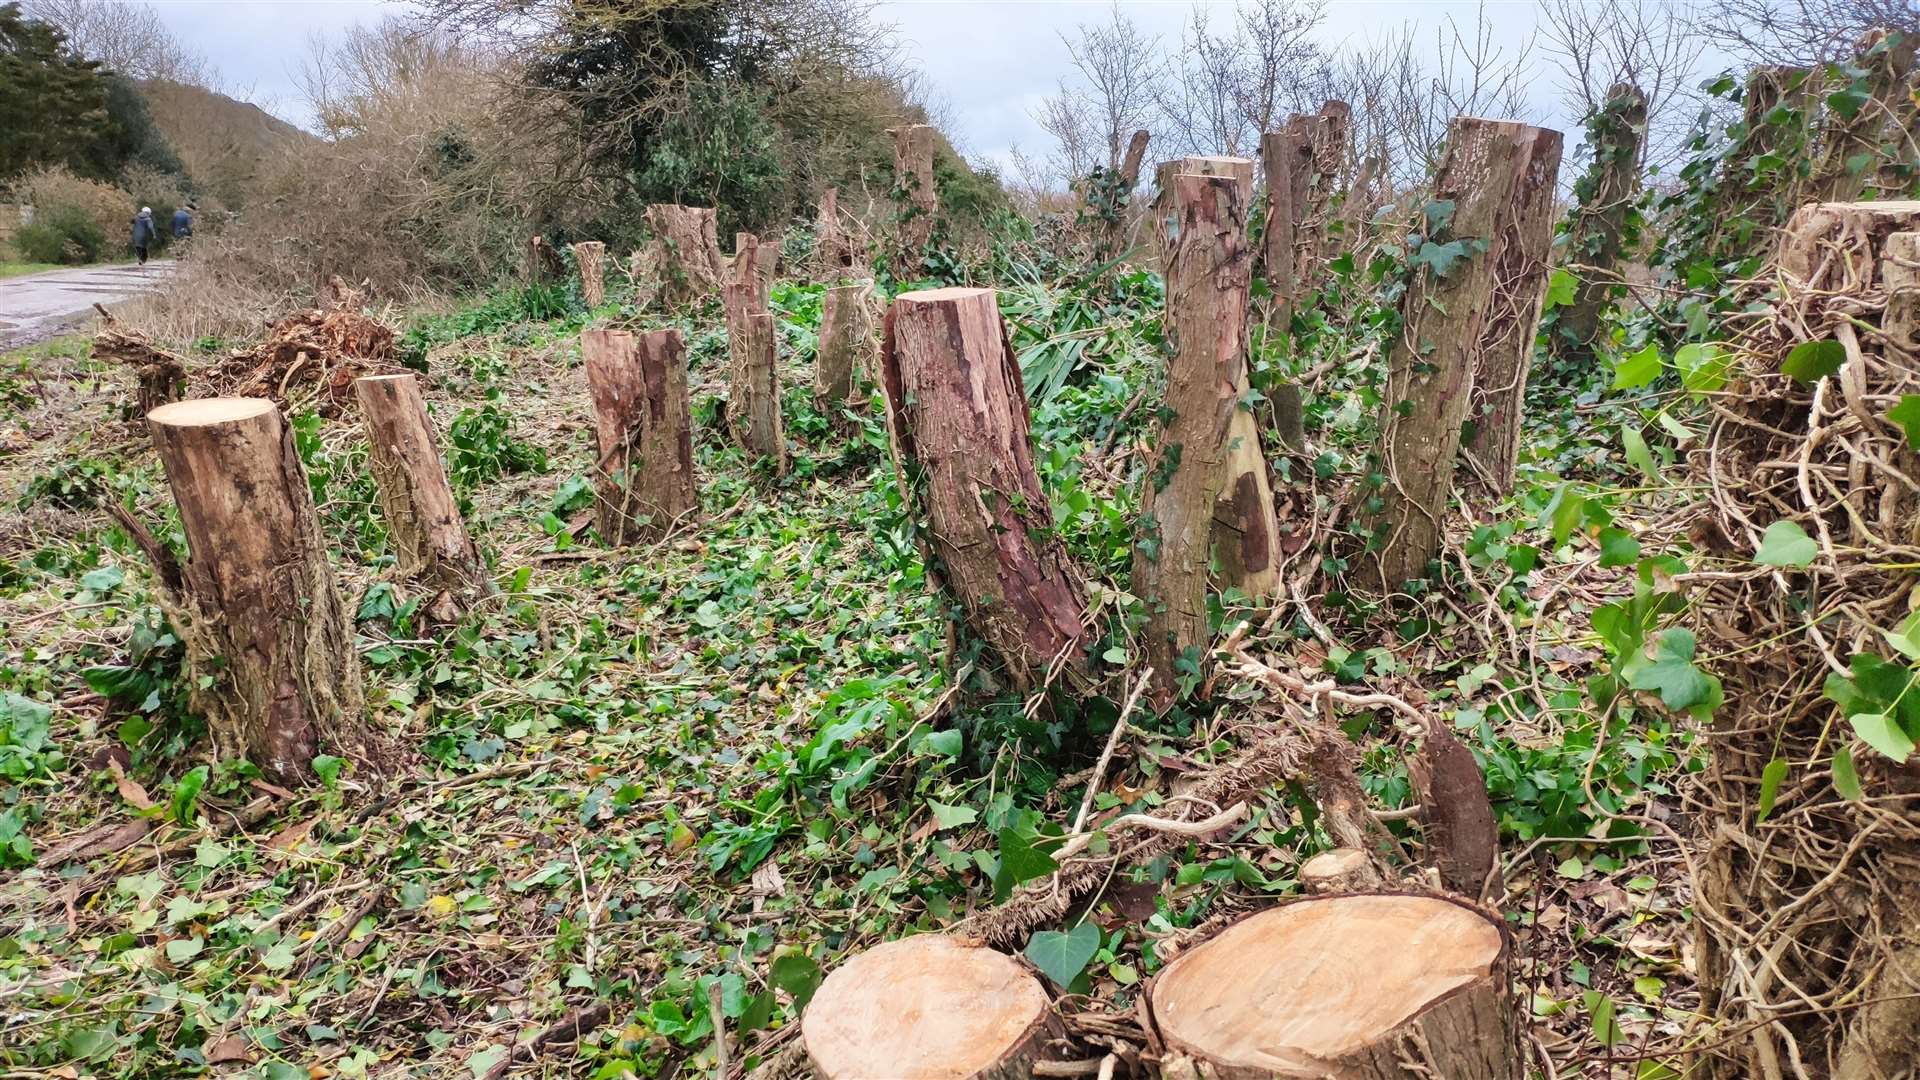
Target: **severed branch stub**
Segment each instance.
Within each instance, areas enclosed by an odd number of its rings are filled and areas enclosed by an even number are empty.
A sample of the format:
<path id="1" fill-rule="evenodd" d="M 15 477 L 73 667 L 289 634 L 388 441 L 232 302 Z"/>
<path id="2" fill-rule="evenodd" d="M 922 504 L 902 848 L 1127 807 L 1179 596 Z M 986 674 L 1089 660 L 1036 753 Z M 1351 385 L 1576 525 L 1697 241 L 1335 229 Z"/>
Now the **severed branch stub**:
<path id="1" fill-rule="evenodd" d="M 679 330 L 669 329 L 640 333 L 598 329 L 582 331 L 582 350 L 593 400 L 598 456 L 594 472 L 596 499 L 596 528 L 605 543 L 615 546 L 664 537 L 674 526 L 699 512 L 695 483 L 685 353 Z"/>
<path id="2" fill-rule="evenodd" d="M 881 944 L 848 960 L 828 975 L 810 1002 L 800 1023 L 806 1056 L 819 1080 L 870 1080 L 887 1077 L 952 1080 L 1028 1080 L 1037 1062 L 1058 1059 L 1052 1042 L 1064 1038 L 1064 1028 L 1039 980 L 1012 957 L 990 948 L 946 935 L 924 934 Z"/>
<path id="3" fill-rule="evenodd" d="M 1152 1017 L 1170 1052 L 1211 1080 L 1338 1077 L 1342 1080 L 1514 1080 L 1525 1075 L 1525 1058 L 1519 1047 L 1508 935 L 1497 916 L 1473 904 L 1447 897 L 1384 893 L 1345 893 L 1299 899 L 1252 915 L 1178 957 L 1153 979 L 1148 992 Z"/>
<path id="4" fill-rule="evenodd" d="M 1042 685 L 1056 667 L 1083 670 L 1086 608 L 1084 579 L 1052 529 L 1051 507 L 1034 465 L 1027 400 L 992 289 L 945 288 L 901 294 L 887 312 L 881 366 L 891 440 L 903 487 L 915 501 L 926 525 L 930 578 L 957 601 L 970 628 L 1000 657 L 1013 684 L 1023 691 Z"/>
<path id="5" fill-rule="evenodd" d="M 484 563 L 465 526 L 450 484 L 417 377 L 412 374 L 364 376 L 353 383 L 370 441 L 369 464 L 378 488 L 389 538 L 400 573 L 429 589 L 432 597 L 424 607 L 430 617 L 441 624 L 455 621 L 475 599 L 493 590 Z"/>

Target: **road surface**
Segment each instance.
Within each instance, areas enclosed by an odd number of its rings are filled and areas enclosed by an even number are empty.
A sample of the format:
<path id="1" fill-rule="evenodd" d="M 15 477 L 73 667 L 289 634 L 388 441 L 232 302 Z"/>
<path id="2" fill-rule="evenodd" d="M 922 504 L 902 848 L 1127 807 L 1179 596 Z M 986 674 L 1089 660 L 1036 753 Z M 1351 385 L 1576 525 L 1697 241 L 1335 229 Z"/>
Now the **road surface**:
<path id="1" fill-rule="evenodd" d="M 174 267 L 170 260 L 150 260 L 145 267 L 127 264 L 78 268 L 0 279 L 0 350 L 23 347 L 55 336 L 91 316 L 93 303 L 111 305 L 157 289 Z"/>

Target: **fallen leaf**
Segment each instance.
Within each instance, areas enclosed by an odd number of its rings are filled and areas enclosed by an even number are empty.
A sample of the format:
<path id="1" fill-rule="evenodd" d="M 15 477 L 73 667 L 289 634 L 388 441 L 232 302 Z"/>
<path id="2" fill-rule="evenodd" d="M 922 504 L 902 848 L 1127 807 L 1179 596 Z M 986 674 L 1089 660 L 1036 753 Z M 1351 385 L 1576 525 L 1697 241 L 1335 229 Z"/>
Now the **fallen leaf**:
<path id="1" fill-rule="evenodd" d="M 292 851 L 309 836 L 316 824 L 318 818 L 310 818 L 289 826 L 278 833 L 266 843 L 266 848 L 271 851 L 284 854 Z"/>
<path id="2" fill-rule="evenodd" d="M 202 1052 L 209 1064 L 219 1064 L 237 1062 L 251 1064 L 253 1060 L 246 1040 L 242 1035 L 234 1034 L 216 1041 L 210 1041 L 202 1047 Z"/>
<path id="3" fill-rule="evenodd" d="M 116 788 L 123 799 L 140 810 L 144 811 L 153 809 L 155 805 L 142 785 L 127 776 L 121 764 L 117 759 L 109 758 L 106 763 L 114 779 Z"/>

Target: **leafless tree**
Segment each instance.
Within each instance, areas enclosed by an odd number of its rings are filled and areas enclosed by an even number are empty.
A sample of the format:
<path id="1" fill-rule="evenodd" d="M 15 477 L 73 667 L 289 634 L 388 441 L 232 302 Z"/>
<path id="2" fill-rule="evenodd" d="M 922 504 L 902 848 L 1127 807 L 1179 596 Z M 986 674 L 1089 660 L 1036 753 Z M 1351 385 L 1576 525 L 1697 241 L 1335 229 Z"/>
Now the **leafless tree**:
<path id="1" fill-rule="evenodd" d="M 1572 116 L 1587 117 L 1605 104 L 1610 88 L 1624 82 L 1636 87 L 1646 96 L 1648 121 L 1647 161 L 1665 164 L 1685 146 L 1695 96 L 1692 91 L 1705 40 L 1673 5 L 1662 0 L 1542 0 L 1546 47 L 1562 74 L 1564 99 Z"/>
<path id="2" fill-rule="evenodd" d="M 59 26 L 75 49 L 87 58 L 99 61 L 105 69 L 136 79 L 158 79 L 210 87 L 214 76 L 207 58 L 189 49 L 164 23 L 154 5 L 127 0 L 24 0 L 23 9 L 29 16 Z"/>
<path id="3" fill-rule="evenodd" d="M 1078 25 L 1075 36 L 1061 35 L 1078 79 L 1058 81 L 1056 93 L 1043 100 L 1033 118 L 1057 143 L 1051 161 L 1057 181 L 1069 183 L 1085 175 L 1095 166 L 1118 167 L 1127 141 L 1133 131 L 1149 125 L 1154 109 L 1160 62 L 1158 39 L 1146 33 L 1115 4 L 1104 23 Z"/>
<path id="4" fill-rule="evenodd" d="M 1233 21 L 1223 33 L 1214 31 L 1209 8 L 1196 3 L 1182 35 L 1181 47 L 1169 61 L 1157 98 L 1159 109 L 1158 127 L 1167 133 L 1166 148 L 1186 153 L 1246 155 L 1256 152 L 1260 134 L 1280 124 L 1288 113 L 1313 111 L 1331 93 L 1333 60 L 1310 36 L 1326 17 L 1324 0 L 1246 0 L 1235 7 Z"/>
<path id="5" fill-rule="evenodd" d="M 1807 66 L 1849 58 L 1857 41 L 1868 30 L 1877 26 L 1920 35 L 1920 3 L 1915 0 L 1704 0 L 1694 12 L 1695 24 L 1706 37 L 1748 64 L 1784 64 Z"/>

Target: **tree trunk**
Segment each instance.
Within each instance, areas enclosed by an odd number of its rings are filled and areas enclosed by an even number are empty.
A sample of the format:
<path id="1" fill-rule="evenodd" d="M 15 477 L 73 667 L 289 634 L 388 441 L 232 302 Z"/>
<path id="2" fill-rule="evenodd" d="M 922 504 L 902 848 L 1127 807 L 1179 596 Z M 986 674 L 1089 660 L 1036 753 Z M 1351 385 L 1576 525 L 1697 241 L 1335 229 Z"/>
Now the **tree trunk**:
<path id="1" fill-rule="evenodd" d="M 1522 170 L 1497 225 L 1490 257 L 1494 260 L 1493 295 L 1473 364 L 1474 434 L 1469 450 L 1468 484 L 1500 497 L 1510 493 L 1514 485 L 1526 391 L 1545 295 L 1556 214 L 1555 201 L 1563 141 L 1561 132 L 1531 127 L 1521 137 L 1526 140 Z"/>
<path id="2" fill-rule="evenodd" d="M 1263 133 L 1261 150 L 1266 196 L 1263 227 L 1262 267 L 1269 293 L 1262 321 L 1268 338 L 1290 334 L 1291 320 L 1308 284 L 1301 279 L 1298 247 L 1300 223 L 1307 202 L 1312 170 L 1312 151 L 1301 124 L 1289 123 L 1285 129 Z M 1280 447 L 1293 452 L 1305 448 L 1304 405 L 1300 389 L 1289 381 L 1275 386 L 1268 392 L 1268 425 Z"/>
<path id="3" fill-rule="evenodd" d="M 715 212 L 711 209 L 689 207 L 672 204 L 652 204 L 645 211 L 644 219 L 651 235 L 648 248 L 651 273 L 657 280 L 657 298 L 668 308 L 677 308 L 701 302 L 719 290 L 723 277 L 723 263 L 717 239 Z"/>
<path id="4" fill-rule="evenodd" d="M 1631 84 L 1622 82 L 1611 89 L 1606 102 L 1587 120 L 1588 138 L 1595 159 L 1584 177 L 1576 185 L 1575 196 L 1579 203 L 1570 232 L 1566 257 L 1579 281 L 1573 302 L 1559 311 L 1555 337 L 1556 353 L 1589 361 L 1595 354 L 1603 321 L 1612 309 L 1620 263 L 1625 254 L 1627 221 L 1640 188 L 1640 168 L 1644 146 L 1648 102 L 1643 92 Z"/>
<path id="5" fill-rule="evenodd" d="M 1034 467 L 1027 400 L 992 289 L 949 288 L 901 294 L 887 313 L 881 370 L 896 461 L 926 523 L 929 575 L 958 602 L 969 627 L 1002 659 L 1012 683 L 1022 691 L 1038 686 L 1060 665 L 1081 669 L 1086 614 L 1084 581 L 1053 532 L 1052 509 Z"/>
<path id="6" fill-rule="evenodd" d="M 1132 196 L 1137 186 L 1150 135 L 1146 129 L 1139 129 L 1131 135 L 1123 157 L 1116 161 L 1110 174 L 1098 172 L 1086 184 L 1082 219 L 1091 222 L 1094 235 L 1093 262 L 1102 266 L 1123 254 L 1127 238 Z"/>
<path id="7" fill-rule="evenodd" d="M 543 236 L 536 234 L 531 237 L 526 252 L 525 276 L 530 285 L 544 285 L 556 279 L 560 273 L 562 262 L 558 253 Z"/>
<path id="8" fill-rule="evenodd" d="M 161 406 L 147 418 L 178 509 L 191 556 L 179 578 L 176 618 L 195 674 L 208 683 L 194 690 L 194 708 L 204 715 L 219 757 L 246 757 L 277 783 L 296 783 L 309 778 L 314 756 L 330 752 L 378 767 L 379 757 L 364 715 L 364 699 L 350 621 L 328 560 L 312 496 L 288 429 L 274 403 L 263 399 L 198 399 Z"/>
<path id="9" fill-rule="evenodd" d="M 1811 187 L 1811 200 L 1822 202 L 1846 202 L 1869 198 L 1894 198 L 1911 190 L 1912 180 L 1898 164 L 1913 162 L 1912 146 L 1920 108 L 1913 100 L 1916 42 L 1914 34 L 1898 35 L 1898 41 L 1889 41 L 1889 30 L 1871 29 L 1859 43 L 1853 65 L 1866 71 L 1866 100 L 1851 117 L 1831 106 L 1821 137 L 1822 147 Z M 1862 158 L 1868 163 L 1864 168 L 1857 167 Z"/>
<path id="10" fill-rule="evenodd" d="M 881 944 L 851 958 L 831 973 L 819 987 L 801 1019 L 801 1039 L 809 1063 L 819 1080 L 870 1080 L 887 1077 L 957 1080 L 1030 1080 L 1035 1062 L 1057 1060 L 1053 1043 L 1064 1038 L 1064 1029 L 1042 984 L 1011 956 L 950 935 L 922 934 Z"/>
<path id="11" fill-rule="evenodd" d="M 851 265 L 843 228 L 837 209 L 837 187 L 829 186 L 823 190 L 818 206 L 816 221 L 813 260 L 818 279 L 824 282 L 833 282 L 847 272 Z"/>
<path id="12" fill-rule="evenodd" d="M 466 528 L 450 485 L 417 377 L 411 374 L 366 376 L 353 383 L 370 441 L 370 468 L 378 486 L 389 539 L 400 572 L 432 592 L 426 611 L 436 621 L 447 624 L 458 619 L 474 599 L 493 590 L 482 559 Z"/>
<path id="13" fill-rule="evenodd" d="M 1162 709 L 1175 699 L 1182 678 L 1174 665 L 1184 657 L 1197 659 L 1208 643 L 1207 601 L 1210 555 L 1217 537 L 1224 582 L 1260 596 L 1271 591 L 1279 538 L 1256 426 L 1241 402 L 1247 388 L 1247 340 L 1251 255 L 1245 243 L 1245 218 L 1253 165 L 1247 159 L 1187 159 L 1162 165 L 1163 189 L 1158 200 L 1167 295 L 1164 333 L 1171 352 L 1163 417 L 1148 467 L 1133 560 L 1133 589 L 1148 605 L 1146 653 L 1155 674 L 1154 699 Z"/>
<path id="14" fill-rule="evenodd" d="M 1213 1080 L 1273 1080 L 1288 1077 L 1370 1080 L 1517 1080 L 1527 1074 L 1512 994 L 1510 940 L 1498 916 L 1464 900 L 1419 894 L 1351 893 L 1302 898 L 1253 914 L 1179 956 L 1151 981 L 1148 994 L 1152 1017 L 1171 1054 L 1184 1056 L 1192 1073 Z"/>
<path id="15" fill-rule="evenodd" d="M 832 418 L 837 428 L 846 428 L 842 413 L 848 405 L 858 406 L 855 396 L 856 374 L 872 376 L 873 328 L 869 305 L 870 283 L 864 282 L 829 287 L 824 296 L 821 325 L 816 356 L 815 390 L 818 407 Z"/>
<path id="16" fill-rule="evenodd" d="M 1329 99 L 1315 116 L 1299 118 L 1298 137 L 1306 144 L 1309 166 L 1304 203 L 1297 204 L 1296 243 L 1297 247 L 1296 264 L 1301 295 L 1318 286 L 1326 264 L 1335 246 L 1332 225 L 1335 218 L 1335 197 L 1343 191 L 1348 151 L 1351 107 L 1343 101 Z"/>
<path id="17" fill-rule="evenodd" d="M 1452 215 L 1426 242 L 1454 247 L 1453 263 L 1440 275 L 1429 265 L 1409 286 L 1401 305 L 1404 326 L 1391 348 L 1382 419 L 1383 485 L 1363 487 L 1354 518 L 1370 537 L 1356 564 L 1360 577 L 1385 594 L 1426 573 L 1429 561 L 1439 552 L 1464 419 L 1470 406 L 1473 363 L 1486 326 L 1499 258 L 1498 229 L 1530 154 L 1536 129 L 1517 122 L 1461 117 L 1454 119 L 1435 183 L 1434 201 L 1453 203 Z"/>
<path id="18" fill-rule="evenodd" d="M 638 334 L 619 330 L 587 330 L 582 332 L 582 350 L 593 400 L 598 456 L 595 470 L 597 530 L 605 543 L 615 546 L 658 539 L 699 511 L 695 481 L 685 353 L 679 330 L 669 329 Z"/>
<path id="19" fill-rule="evenodd" d="M 752 456 L 769 461 L 776 475 L 785 475 L 788 465 L 781 408 L 778 370 L 776 325 L 770 312 L 747 314 L 735 353 L 726 413 L 727 423 L 736 442 Z"/>
<path id="20" fill-rule="evenodd" d="M 605 243 L 596 241 L 585 241 L 572 245 L 581 284 L 582 296 L 589 311 L 600 307 L 605 298 L 604 277 Z"/>
<path id="21" fill-rule="evenodd" d="M 895 189 L 893 195 L 897 210 L 896 228 L 900 269 L 895 275 L 905 281 L 918 276 L 922 252 L 931 241 L 937 210 L 937 193 L 934 169 L 935 129 L 928 125 L 916 124 L 890 130 L 895 140 Z"/>

